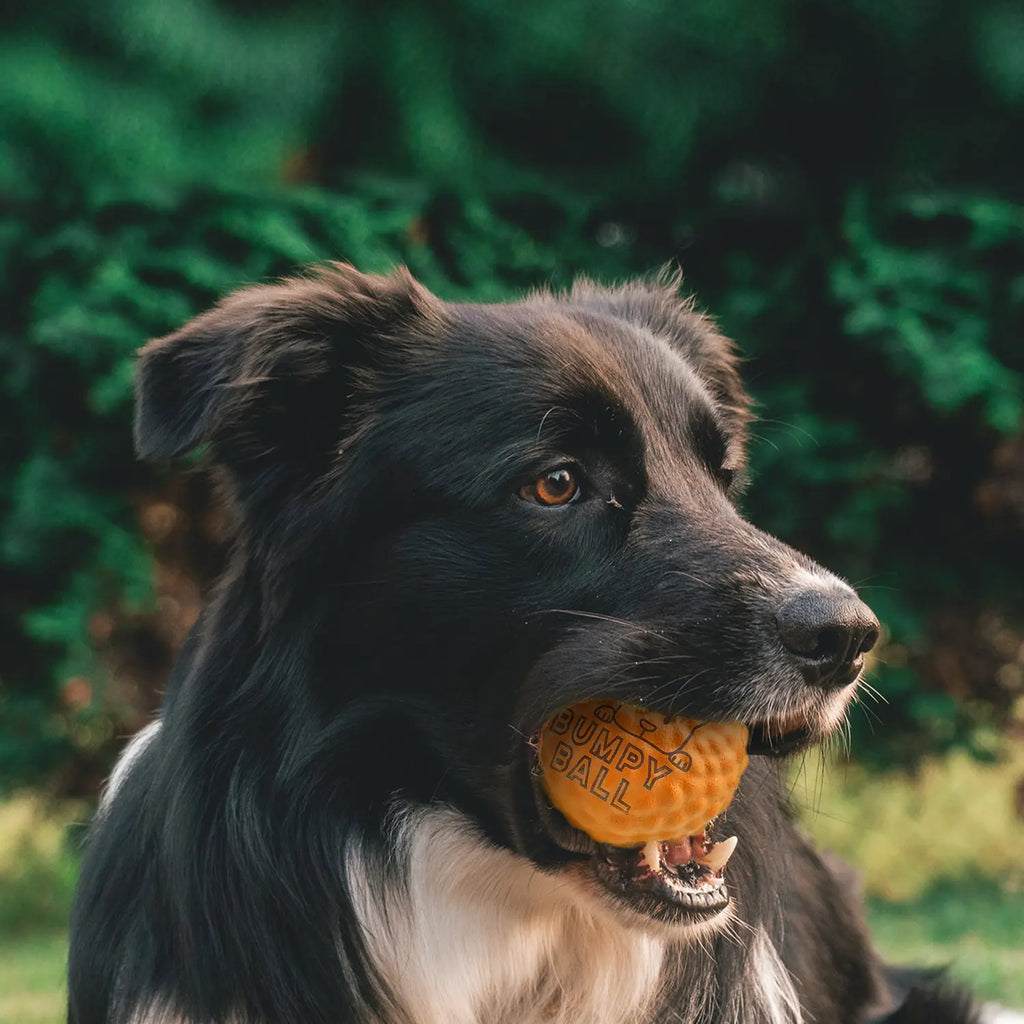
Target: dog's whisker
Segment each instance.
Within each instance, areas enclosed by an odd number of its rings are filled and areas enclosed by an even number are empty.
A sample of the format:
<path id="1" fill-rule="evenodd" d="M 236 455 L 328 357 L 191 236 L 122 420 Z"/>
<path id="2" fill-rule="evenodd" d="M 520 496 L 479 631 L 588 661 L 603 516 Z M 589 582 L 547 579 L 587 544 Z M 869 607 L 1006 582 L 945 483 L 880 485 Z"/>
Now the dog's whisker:
<path id="1" fill-rule="evenodd" d="M 646 635 L 655 636 L 661 639 L 667 639 L 662 633 L 638 623 L 610 615 L 588 611 L 562 608 L 548 608 L 534 613 L 540 615 L 557 614 L 603 621 L 626 627 L 638 635 Z"/>
<path id="2" fill-rule="evenodd" d="M 787 430 L 804 435 L 810 441 L 816 445 L 814 446 L 820 447 L 820 443 L 814 434 L 797 424 L 787 421 L 776 419 L 767 419 L 759 416 L 758 423 L 763 426 L 768 425 L 778 426 Z"/>
<path id="3" fill-rule="evenodd" d="M 554 406 L 547 410 L 543 416 L 539 424 L 535 440 L 539 443 L 546 421 L 553 413 L 557 411 L 558 407 Z"/>
<path id="4" fill-rule="evenodd" d="M 869 682 L 862 678 L 860 682 L 860 688 L 866 695 L 878 702 L 889 704 L 888 698 Z M 861 694 L 858 691 L 858 696 Z"/>
<path id="5" fill-rule="evenodd" d="M 774 452 L 779 452 L 781 450 L 779 445 L 764 434 L 758 432 L 750 431 L 750 436 L 751 440 L 766 444 L 773 448 Z"/>
<path id="6" fill-rule="evenodd" d="M 712 581 L 703 579 L 691 573 L 678 569 L 666 570 L 665 576 L 678 576 L 689 579 L 703 586 L 714 589 L 715 585 Z"/>
<path id="7" fill-rule="evenodd" d="M 862 713 L 872 731 L 875 724 L 882 726 L 883 720 L 876 710 L 861 700 L 857 696 L 851 705 L 851 709 L 856 708 Z"/>
<path id="8" fill-rule="evenodd" d="M 699 679 L 710 672 L 710 667 L 691 674 L 673 678 L 660 685 L 653 693 L 651 697 L 652 701 L 660 699 L 663 693 L 670 690 L 682 697 L 687 687 L 691 686 Z M 668 712 L 671 718 L 675 714 L 670 707 Z"/>

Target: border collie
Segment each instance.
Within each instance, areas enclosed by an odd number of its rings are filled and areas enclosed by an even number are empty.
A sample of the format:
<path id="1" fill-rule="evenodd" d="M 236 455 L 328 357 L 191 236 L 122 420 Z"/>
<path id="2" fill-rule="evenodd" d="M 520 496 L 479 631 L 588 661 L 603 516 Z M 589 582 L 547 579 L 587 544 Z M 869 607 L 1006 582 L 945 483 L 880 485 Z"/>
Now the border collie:
<path id="1" fill-rule="evenodd" d="M 737 510 L 749 407 L 732 346 L 668 279 L 607 289 L 588 283 L 504 305 L 442 303 L 402 271 L 374 277 L 334 264 L 301 278 L 243 290 L 140 353 L 136 430 L 139 455 L 159 461 L 204 445 L 233 506 L 237 532 L 228 569 L 198 622 L 172 678 L 160 717 L 133 740 L 116 768 L 90 836 L 72 921 L 69 1006 L 72 1024 L 774 1024 L 975 1019 L 969 1003 L 921 978 L 886 968 L 871 950 L 849 878 L 814 852 L 785 809 L 775 759 L 830 734 L 841 722 L 879 627 L 848 584 L 743 519 Z M 641 872 L 638 852 L 598 845 L 554 811 L 538 782 L 536 734 L 562 707 L 609 698 L 669 714 L 748 724 L 751 760 L 731 807 L 708 829 L 739 840 L 715 899 L 697 899 L 679 863 Z"/>

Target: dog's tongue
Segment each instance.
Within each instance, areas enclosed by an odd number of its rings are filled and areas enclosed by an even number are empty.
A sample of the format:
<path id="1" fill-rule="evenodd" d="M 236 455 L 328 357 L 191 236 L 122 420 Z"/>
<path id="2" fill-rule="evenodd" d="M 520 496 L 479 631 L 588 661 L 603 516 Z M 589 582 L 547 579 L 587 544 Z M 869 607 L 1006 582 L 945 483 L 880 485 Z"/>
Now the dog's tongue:
<path id="1" fill-rule="evenodd" d="M 690 837 L 662 844 L 660 853 L 662 861 L 672 866 L 677 866 L 687 862 L 693 858 L 697 851 L 694 850 L 694 838 L 700 844 L 701 837 Z"/>

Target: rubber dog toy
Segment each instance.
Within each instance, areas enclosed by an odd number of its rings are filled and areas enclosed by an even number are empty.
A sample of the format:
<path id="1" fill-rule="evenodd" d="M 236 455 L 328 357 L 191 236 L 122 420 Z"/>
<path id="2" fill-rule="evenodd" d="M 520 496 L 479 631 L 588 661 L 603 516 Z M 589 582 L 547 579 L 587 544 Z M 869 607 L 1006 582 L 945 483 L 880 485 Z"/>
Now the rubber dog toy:
<path id="1" fill-rule="evenodd" d="M 658 841 L 670 841 L 701 834 L 709 822 L 729 805 L 748 762 L 746 751 L 748 729 L 740 722 L 721 723 L 682 718 L 667 719 L 664 715 L 611 701 L 592 701 L 566 707 L 546 722 L 540 732 L 539 753 L 543 786 L 553 804 L 575 828 L 581 829 L 596 841 L 619 847 L 632 847 Z"/>

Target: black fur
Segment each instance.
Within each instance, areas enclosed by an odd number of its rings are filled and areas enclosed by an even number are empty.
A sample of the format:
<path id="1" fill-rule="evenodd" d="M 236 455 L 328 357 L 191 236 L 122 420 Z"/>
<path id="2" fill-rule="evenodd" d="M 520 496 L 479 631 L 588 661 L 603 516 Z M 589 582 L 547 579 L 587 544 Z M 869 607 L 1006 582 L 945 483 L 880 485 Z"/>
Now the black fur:
<path id="1" fill-rule="evenodd" d="M 762 721 L 770 708 L 806 711 L 812 739 L 828 729 L 827 716 L 859 666 L 830 687 L 814 681 L 779 637 L 778 610 L 813 577 L 853 608 L 853 594 L 806 558 L 743 521 L 732 503 L 742 482 L 748 405 L 731 345 L 666 282 L 606 290 L 582 282 L 567 296 L 542 294 L 508 306 L 440 303 L 403 272 L 375 278 L 337 264 L 305 279 L 245 290 L 141 353 L 136 443 L 145 458 L 168 458 L 204 443 L 234 503 L 238 533 L 229 569 L 199 622 L 168 691 L 159 732 L 126 774 L 93 826 L 72 922 L 69 995 L 72 1024 L 125 1024 L 154 1006 L 176 1021 L 269 1024 L 404 1021 L 393 986 L 371 956 L 341 864 L 358 849 L 375 851 L 388 866 L 375 884 L 402 893 L 406 855 L 391 828 L 397 806 L 454 806 L 493 844 L 557 872 L 589 853 L 536 794 L 527 740 L 559 707 L 599 695 L 703 717 Z M 727 875 L 739 918 L 766 930 L 793 977 L 808 1021 L 876 1020 L 891 992 L 847 887 L 800 837 L 785 811 L 773 762 L 754 755 L 727 820 L 740 843 Z M 717 1020 L 727 992 L 758 983 L 742 930 L 717 936 L 672 963 L 658 1020 L 694 1006 L 693 1022 Z M 552 509 L 523 499 L 520 490 L 549 469 L 571 463 L 583 483 L 577 501 Z M 900 1022 L 936 998 L 952 1020 L 973 1020 L 969 1007 L 914 989 Z M 626 922 L 662 912 L 627 900 L 618 909 Z"/>

